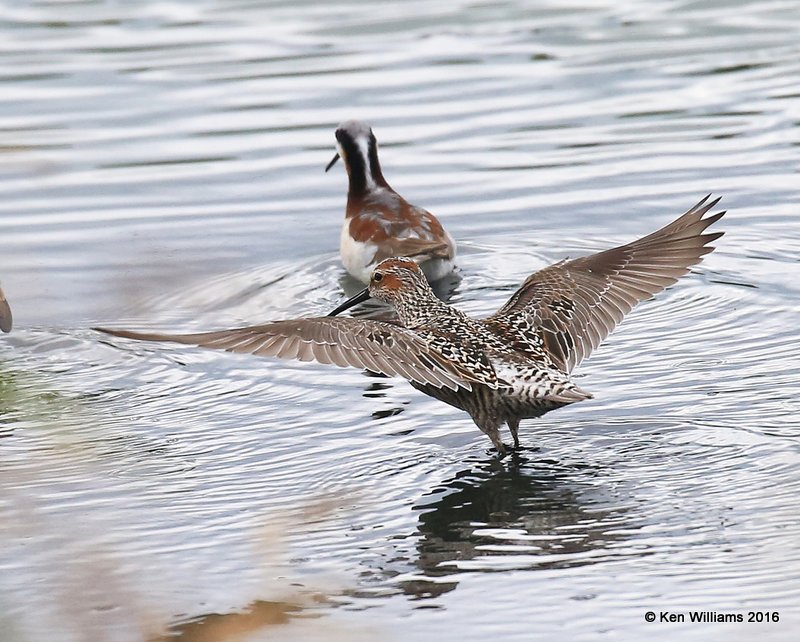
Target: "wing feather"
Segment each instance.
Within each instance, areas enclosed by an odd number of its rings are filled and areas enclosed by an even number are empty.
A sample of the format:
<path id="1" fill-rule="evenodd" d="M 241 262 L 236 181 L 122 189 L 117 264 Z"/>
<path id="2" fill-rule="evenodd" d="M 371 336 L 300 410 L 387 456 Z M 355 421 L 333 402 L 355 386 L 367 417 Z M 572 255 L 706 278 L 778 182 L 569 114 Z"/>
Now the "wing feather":
<path id="1" fill-rule="evenodd" d="M 705 216 L 718 202 L 719 198 L 709 201 L 710 194 L 672 223 L 634 242 L 584 257 L 558 262 L 531 275 L 500 310 L 485 321 L 497 332 L 508 336 L 509 340 L 524 342 L 524 337 L 513 336 L 524 319 L 535 328 L 543 346 L 557 367 L 568 373 L 596 348 L 600 343 L 638 303 L 651 297 L 673 283 L 714 248 L 708 244 L 722 236 L 723 232 L 704 232 L 708 227 L 719 220 L 726 212 Z"/>
<path id="2" fill-rule="evenodd" d="M 447 358 L 431 340 L 403 327 L 374 320 L 343 317 L 323 317 L 283 321 L 257 326 L 212 332 L 178 335 L 131 331 L 107 328 L 94 328 L 99 331 L 118 337 L 150 341 L 165 341 L 287 359 L 313 360 L 326 364 L 364 368 L 389 376 L 401 376 L 417 383 L 452 389 L 471 389 L 471 383 L 479 382 L 479 375 L 473 375 Z"/>

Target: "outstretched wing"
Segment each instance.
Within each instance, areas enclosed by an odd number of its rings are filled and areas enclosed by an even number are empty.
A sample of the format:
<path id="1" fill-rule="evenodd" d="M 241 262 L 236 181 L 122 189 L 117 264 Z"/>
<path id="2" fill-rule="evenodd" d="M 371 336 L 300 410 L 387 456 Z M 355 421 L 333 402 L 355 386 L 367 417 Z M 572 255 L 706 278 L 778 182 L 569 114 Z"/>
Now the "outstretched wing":
<path id="1" fill-rule="evenodd" d="M 226 350 L 232 352 L 299 360 L 362 368 L 389 376 L 400 376 L 414 382 L 452 390 L 471 389 L 471 383 L 478 382 L 469 372 L 459 369 L 429 342 L 405 328 L 380 321 L 343 317 L 324 317 L 281 321 L 263 325 L 229 330 L 181 335 L 128 331 L 108 328 L 94 328 L 99 331 L 119 337 L 150 341 L 165 341 Z"/>
<path id="2" fill-rule="evenodd" d="M 723 216 L 725 211 L 702 218 L 720 199 L 707 202 L 710 194 L 679 218 L 663 228 L 634 242 L 584 257 L 560 262 L 532 274 L 501 309 L 486 321 L 497 331 L 506 335 L 513 334 L 516 328 L 532 327 L 537 334 L 536 343 L 548 353 L 558 368 L 568 373 L 596 348 L 634 306 L 659 292 L 688 272 L 689 267 L 700 262 L 701 257 L 714 249 L 709 243 L 722 236 L 722 232 L 703 234 L 705 230 Z M 526 337 L 507 336 L 510 341 L 525 343 Z"/>

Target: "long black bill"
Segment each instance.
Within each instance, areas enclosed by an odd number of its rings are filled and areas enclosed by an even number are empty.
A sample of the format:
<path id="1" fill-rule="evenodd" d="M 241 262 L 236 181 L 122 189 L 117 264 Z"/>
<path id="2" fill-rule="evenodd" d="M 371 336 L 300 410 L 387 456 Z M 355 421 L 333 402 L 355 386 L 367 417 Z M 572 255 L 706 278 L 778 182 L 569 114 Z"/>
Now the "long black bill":
<path id="1" fill-rule="evenodd" d="M 328 316 L 335 316 L 344 311 L 356 305 L 369 299 L 371 296 L 368 288 L 366 288 L 347 300 L 327 315 Z"/>
<path id="2" fill-rule="evenodd" d="M 339 159 L 340 157 L 339 153 L 337 152 L 334 156 L 333 158 L 325 168 L 325 172 L 328 172 L 335 164 Z"/>

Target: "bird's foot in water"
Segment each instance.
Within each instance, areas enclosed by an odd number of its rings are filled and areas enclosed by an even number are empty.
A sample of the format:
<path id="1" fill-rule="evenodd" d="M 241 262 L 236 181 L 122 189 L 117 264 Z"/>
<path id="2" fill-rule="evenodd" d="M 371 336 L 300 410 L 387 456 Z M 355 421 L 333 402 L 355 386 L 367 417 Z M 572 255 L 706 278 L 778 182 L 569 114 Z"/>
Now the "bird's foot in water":
<path id="1" fill-rule="evenodd" d="M 526 453 L 532 453 L 540 450 L 540 446 L 513 445 L 503 444 L 503 452 L 496 448 L 496 456 L 498 461 L 503 459 L 508 456 L 515 458 L 521 457 Z"/>
<path id="2" fill-rule="evenodd" d="M 503 443 L 501 443 L 497 445 L 496 444 L 495 448 L 498 459 L 502 459 L 511 453 L 514 453 L 517 449 L 516 447 Z"/>

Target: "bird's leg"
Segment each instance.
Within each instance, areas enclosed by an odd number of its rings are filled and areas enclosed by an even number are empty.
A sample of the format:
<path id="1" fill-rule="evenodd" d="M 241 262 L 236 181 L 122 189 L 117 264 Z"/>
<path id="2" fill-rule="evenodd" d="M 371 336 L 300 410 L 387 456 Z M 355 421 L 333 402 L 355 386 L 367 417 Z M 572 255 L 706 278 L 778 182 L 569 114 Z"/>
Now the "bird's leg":
<path id="1" fill-rule="evenodd" d="M 499 428 L 500 428 L 501 422 L 493 418 L 485 417 L 477 418 L 473 417 L 476 424 L 490 439 L 497 450 L 501 457 L 505 456 L 507 451 L 505 445 L 502 441 Z"/>
<path id="2" fill-rule="evenodd" d="M 518 433 L 520 420 L 517 418 L 508 418 L 507 421 L 508 426 L 514 441 L 514 449 L 517 450 L 520 448 Z"/>

